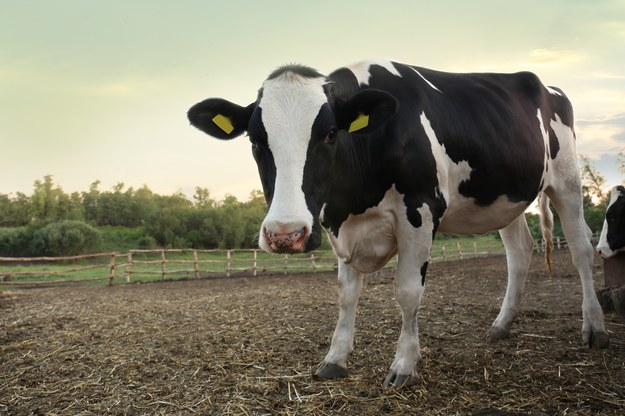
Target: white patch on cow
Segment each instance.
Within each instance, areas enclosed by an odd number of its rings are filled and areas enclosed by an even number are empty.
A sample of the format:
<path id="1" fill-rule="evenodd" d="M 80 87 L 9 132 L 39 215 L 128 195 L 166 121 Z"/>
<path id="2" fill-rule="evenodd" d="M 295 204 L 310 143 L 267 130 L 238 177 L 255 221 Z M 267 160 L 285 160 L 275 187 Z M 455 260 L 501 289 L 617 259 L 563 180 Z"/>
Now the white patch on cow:
<path id="1" fill-rule="evenodd" d="M 471 174 L 472 169 L 467 161 L 453 162 L 446 152 L 445 145 L 439 142 L 429 120 L 423 111 L 419 119 L 430 142 L 433 155 L 435 159 L 437 168 L 437 177 L 440 190 L 444 198 L 448 203 L 461 197 L 458 192 L 458 187 L 460 183 L 469 179 Z"/>
<path id="2" fill-rule="evenodd" d="M 422 75 L 417 69 L 413 68 L 412 68 L 429 86 L 440 93 L 443 93 L 437 87 Z"/>
<path id="3" fill-rule="evenodd" d="M 378 205 L 367 209 L 363 214 L 356 215 L 350 214 L 346 220 L 341 224 L 337 238 L 328 228 L 326 231 L 335 253 L 341 259 L 356 270 L 362 273 L 372 273 L 384 266 L 397 252 L 397 244 L 395 232 L 395 224 L 398 216 L 405 216 L 405 206 L 402 195 L 392 185 Z"/>
<path id="4" fill-rule="evenodd" d="M 273 155 L 276 168 L 276 176 L 273 199 L 269 210 L 261 228 L 261 237 L 265 227 L 269 230 L 280 233 L 294 232 L 305 226 L 310 233 L 314 219 L 307 207 L 302 187 L 305 161 L 312 127 L 321 107 L 328 101 L 322 87 L 326 82 L 324 78 L 304 78 L 291 73 L 286 73 L 276 78 L 264 82 L 263 87 L 263 95 L 259 104 L 262 109 L 262 120 L 268 136 L 268 143 Z M 260 237 L 260 245 L 264 250 L 268 249 L 266 240 Z"/>
<path id="5" fill-rule="evenodd" d="M 371 76 L 370 71 L 370 66 L 375 65 L 381 66 L 388 70 L 392 74 L 396 76 L 401 77 L 401 75 L 396 68 L 392 62 L 387 60 L 368 60 L 362 62 L 351 65 L 347 67 L 355 76 L 357 80 L 359 85 L 368 85 Z"/>
<path id="6" fill-rule="evenodd" d="M 476 205 L 473 198 L 467 198 L 459 193 L 459 187 L 462 182 L 470 179 L 472 169 L 467 161 L 454 162 L 448 155 L 444 145 L 439 142 L 433 129 L 426 115 L 421 113 L 421 123 L 429 140 L 436 163 L 439 188 L 447 204 L 447 208 L 441 220 L 438 230 L 443 233 L 454 233 L 463 234 L 487 232 L 501 228 L 508 224 L 524 211 L 526 207 L 526 203 L 511 203 L 507 197 L 502 195 L 486 208 Z"/>
<path id="7" fill-rule="evenodd" d="M 558 141 L 559 147 L 558 153 L 554 159 L 548 159 L 549 170 L 544 178 L 544 189 L 551 185 L 560 188 L 560 184 L 564 182 L 567 189 L 576 189 L 580 187 L 580 182 L 578 170 L 575 136 L 571 126 L 564 124 L 558 114 L 554 112 L 554 119 L 550 120 L 550 126 L 554 133 Z M 558 176 L 554 177 L 553 172 L 558 172 Z"/>
<path id="8" fill-rule="evenodd" d="M 537 110 L 537 116 L 539 123 L 540 130 L 543 140 L 545 152 L 544 153 L 544 165 L 542 177 L 543 179 L 546 177 L 549 170 L 551 150 L 550 152 L 550 144 L 549 135 L 544 125 L 542 113 L 539 107 Z"/>
<path id="9" fill-rule="evenodd" d="M 562 96 L 563 94 L 556 90 L 552 88 L 548 87 L 546 87 L 547 91 L 551 94 L 553 95 Z"/>
<path id="10" fill-rule="evenodd" d="M 597 252 L 601 254 L 602 257 L 607 258 L 614 256 L 617 252 L 625 251 L 625 247 L 616 250 L 612 250 L 607 239 L 608 228 L 608 224 L 606 220 L 604 221 L 598 244 L 596 248 Z M 612 188 L 610 201 L 606 209 L 606 211 L 616 202 L 619 197 L 624 195 L 619 191 L 617 187 Z"/>

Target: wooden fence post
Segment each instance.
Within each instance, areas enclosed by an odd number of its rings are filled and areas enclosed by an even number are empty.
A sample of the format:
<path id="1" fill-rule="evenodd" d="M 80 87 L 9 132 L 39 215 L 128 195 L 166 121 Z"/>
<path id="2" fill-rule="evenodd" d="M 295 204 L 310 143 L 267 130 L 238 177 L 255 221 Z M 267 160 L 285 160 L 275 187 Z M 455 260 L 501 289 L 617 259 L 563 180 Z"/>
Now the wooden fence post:
<path id="1" fill-rule="evenodd" d="M 456 243 L 458 252 L 458 256 L 460 260 L 463 260 L 463 253 L 462 253 L 460 245 L 458 241 Z"/>
<path id="2" fill-rule="evenodd" d="M 132 264 L 132 251 L 129 251 L 127 255 L 127 264 L 125 268 L 125 280 L 127 284 L 128 282 L 129 284 L 132 271 L 131 272 Z"/>
<path id="3" fill-rule="evenodd" d="M 474 258 L 477 258 L 478 256 L 477 245 L 475 241 L 473 242 L 474 254 Z"/>
<path id="4" fill-rule="evenodd" d="M 193 254 L 194 270 L 195 278 L 198 279 L 199 279 L 200 275 L 199 272 L 199 266 L 197 250 L 193 250 Z"/>
<path id="5" fill-rule="evenodd" d="M 231 250 L 227 250 L 226 257 L 227 257 L 226 268 L 226 277 L 230 277 L 231 267 Z"/>
<path id="6" fill-rule="evenodd" d="M 287 274 L 288 272 L 288 254 L 285 254 L 284 257 L 284 274 Z"/>
<path id="7" fill-rule="evenodd" d="M 116 253 L 112 253 L 111 256 L 109 266 L 109 286 L 112 286 L 114 281 L 115 275 L 115 263 Z"/>
<path id="8" fill-rule="evenodd" d="M 166 258 L 165 251 L 163 250 L 161 250 L 161 263 L 162 275 L 162 279 L 160 280 L 165 280 L 166 272 Z"/>
<path id="9" fill-rule="evenodd" d="M 253 251 L 253 276 L 256 277 L 257 275 L 257 251 L 255 248 Z"/>
<path id="10" fill-rule="evenodd" d="M 311 254 L 310 259 L 311 257 L 311 263 L 313 270 L 316 274 L 317 271 L 317 268 L 315 260 L 315 258 L 314 254 Z"/>
<path id="11" fill-rule="evenodd" d="M 448 260 L 446 258 L 446 253 L 445 246 L 444 243 L 441 247 L 441 249 L 443 261 L 444 261 Z"/>

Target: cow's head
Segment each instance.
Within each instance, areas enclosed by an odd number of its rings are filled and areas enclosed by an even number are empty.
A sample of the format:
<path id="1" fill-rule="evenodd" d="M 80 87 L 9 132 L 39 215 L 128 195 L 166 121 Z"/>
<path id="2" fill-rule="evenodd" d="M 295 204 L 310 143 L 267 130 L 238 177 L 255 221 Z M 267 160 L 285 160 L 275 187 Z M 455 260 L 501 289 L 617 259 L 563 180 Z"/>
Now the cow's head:
<path id="1" fill-rule="evenodd" d="M 597 248 L 598 253 L 605 258 L 611 257 L 617 253 L 625 251 L 625 187 L 621 186 L 615 186 L 611 192 L 611 198 L 606 212 L 605 219 Z"/>
<path id="2" fill-rule="evenodd" d="M 260 230 L 259 245 L 264 251 L 278 253 L 293 253 L 307 251 L 317 248 L 321 241 L 319 214 L 326 197 L 332 173 L 338 141 L 351 140 L 350 133 L 367 134 L 383 124 L 396 112 L 397 102 L 395 98 L 383 91 L 372 89 L 360 91 L 345 101 L 334 96 L 332 85 L 323 75 L 308 67 L 293 65 L 280 68 L 271 74 L 260 89 L 257 100 L 245 108 L 222 99 L 208 99 L 193 106 L 187 114 L 192 125 L 218 139 L 229 140 L 247 132 L 252 145 L 252 152 L 257 164 L 264 192 L 269 208 Z"/>

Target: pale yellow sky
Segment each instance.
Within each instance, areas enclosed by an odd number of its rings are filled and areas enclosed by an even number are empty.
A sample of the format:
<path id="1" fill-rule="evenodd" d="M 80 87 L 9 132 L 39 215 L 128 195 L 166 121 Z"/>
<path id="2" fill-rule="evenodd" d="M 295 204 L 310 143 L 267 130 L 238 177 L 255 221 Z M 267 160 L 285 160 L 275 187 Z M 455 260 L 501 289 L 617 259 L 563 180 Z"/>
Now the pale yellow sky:
<path id="1" fill-rule="evenodd" d="M 243 199 L 261 186 L 246 138 L 229 142 L 216 141 L 189 126 L 185 114 L 190 105 L 207 97 L 223 97 L 244 105 L 252 101 L 264 78 L 279 65 L 294 62 L 310 65 L 325 73 L 365 58 L 384 58 L 447 71 L 535 71 L 545 83 L 563 88 L 574 104 L 577 120 L 578 150 L 590 157 L 612 185 L 623 179 L 616 171 L 615 157 L 625 144 L 625 0 L 574 1 L 569 0 L 509 2 L 493 1 L 335 1 L 297 2 L 281 0 L 255 1 L 146 1 L 22 0 L 0 5 L 0 193 L 30 192 L 34 181 L 50 173 L 66 192 L 84 191 L 98 178 L 106 190 L 119 181 L 136 188 L 145 184 L 158 193 L 184 192 L 192 196 L 195 186 L 207 187 L 216 198 L 228 193 Z"/>

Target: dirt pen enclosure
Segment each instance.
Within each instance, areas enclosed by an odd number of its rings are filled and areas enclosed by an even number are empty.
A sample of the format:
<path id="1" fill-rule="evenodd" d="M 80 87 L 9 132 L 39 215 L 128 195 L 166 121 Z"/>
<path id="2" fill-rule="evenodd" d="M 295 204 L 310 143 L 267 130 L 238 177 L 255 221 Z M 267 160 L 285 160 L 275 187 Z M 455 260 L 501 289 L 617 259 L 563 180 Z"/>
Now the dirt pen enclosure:
<path id="1" fill-rule="evenodd" d="M 400 327 L 399 313 L 393 297 L 392 270 L 366 277 L 357 320 L 355 349 L 349 361 L 349 377 L 335 381 L 314 381 L 310 374 L 325 355 L 337 316 L 336 278 L 333 273 L 220 278 L 107 287 L 97 286 L 66 286 L 0 291 L 0 415 L 185 415 L 189 414 L 244 415 L 387 415 L 414 414 L 435 415 L 625 415 L 625 319 L 615 314 L 606 314 L 606 326 L 611 338 L 608 350 L 590 350 L 581 345 L 581 286 L 567 251 L 555 253 L 555 277 L 548 278 L 542 258 L 535 254 L 528 279 L 523 309 L 509 339 L 491 345 L 484 336 L 497 313 L 505 290 L 505 258 L 501 256 L 431 264 L 419 319 L 423 360 L 418 364 L 420 383 L 407 389 L 383 389 L 381 385 L 392 359 Z M 597 287 L 603 286 L 602 264 L 598 259 L 594 270 Z"/>

